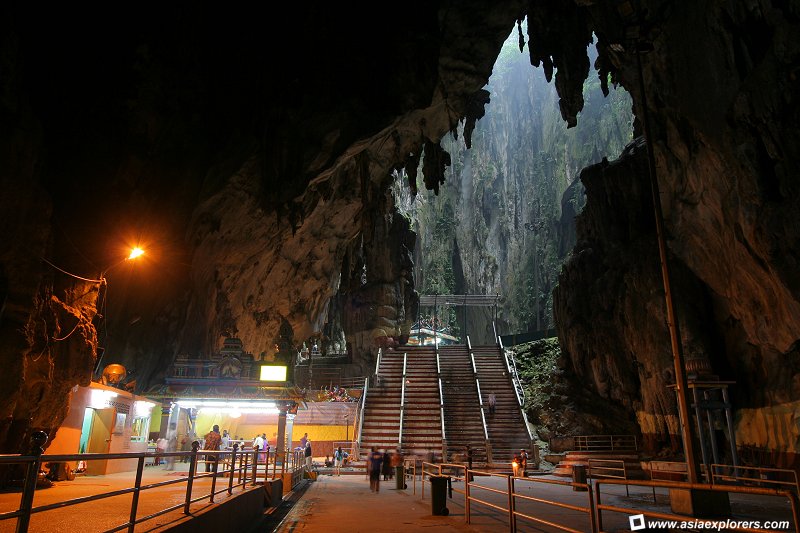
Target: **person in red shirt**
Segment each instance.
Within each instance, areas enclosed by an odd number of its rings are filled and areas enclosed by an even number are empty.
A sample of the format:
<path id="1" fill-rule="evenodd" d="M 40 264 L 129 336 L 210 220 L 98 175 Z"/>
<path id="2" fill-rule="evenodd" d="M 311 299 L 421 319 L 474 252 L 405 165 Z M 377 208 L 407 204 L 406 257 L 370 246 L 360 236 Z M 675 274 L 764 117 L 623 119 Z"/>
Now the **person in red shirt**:
<path id="1" fill-rule="evenodd" d="M 222 439 L 220 434 L 218 425 L 214 425 L 211 431 L 205 435 L 204 450 L 219 450 Z M 206 455 L 206 472 L 211 472 L 212 461 L 214 464 L 219 458 L 215 455 Z"/>

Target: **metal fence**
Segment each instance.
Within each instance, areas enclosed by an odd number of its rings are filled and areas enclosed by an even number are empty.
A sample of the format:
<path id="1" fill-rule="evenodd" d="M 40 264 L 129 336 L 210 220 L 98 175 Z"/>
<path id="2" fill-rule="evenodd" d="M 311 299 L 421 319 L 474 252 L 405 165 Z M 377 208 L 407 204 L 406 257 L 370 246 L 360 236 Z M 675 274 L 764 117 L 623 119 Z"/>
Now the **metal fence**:
<path id="1" fill-rule="evenodd" d="M 43 447 L 49 437 L 43 432 L 36 432 L 32 439 L 33 446 L 29 455 L 0 455 L 0 465 L 24 465 L 25 473 L 18 510 L 0 513 L 0 522 L 17 519 L 16 533 L 26 533 L 29 527 L 31 515 L 52 510 L 127 494 L 132 495 L 129 517 L 126 522 L 108 530 L 133 532 L 136 525 L 182 508 L 185 515 L 190 514 L 190 505 L 205 500 L 214 504 L 214 497 L 225 492 L 232 496 L 234 488 L 246 489 L 257 485 L 260 472 L 266 479 L 271 463 L 274 476 L 292 473 L 292 486 L 296 485 L 300 478 L 294 474 L 302 474 L 304 462 L 301 452 L 279 455 L 257 450 L 239 450 L 236 444 L 232 450 L 199 450 L 199 443 L 193 443 L 192 451 L 185 452 L 145 453 L 130 453 L 43 455 Z M 125 460 L 136 459 L 137 463 L 133 485 L 125 488 L 34 507 L 33 502 L 42 464 L 98 460 Z M 139 495 L 148 490 L 185 483 L 185 497 L 183 502 L 169 506 L 147 516 L 138 517 Z M 186 477 L 144 484 L 142 479 L 146 461 L 157 457 L 178 459 L 189 458 L 189 471 Z M 197 496 L 193 495 L 194 481 L 205 478 L 211 478 L 210 492 Z M 200 464 L 210 464 L 210 472 L 200 473 L 197 469 Z M 220 474 L 228 478 L 218 486 L 217 480 Z"/>
<path id="2" fill-rule="evenodd" d="M 642 515 L 651 519 L 673 521 L 687 521 L 687 516 L 657 511 L 646 507 L 637 501 L 637 507 L 602 504 L 601 491 L 602 486 L 619 485 L 625 486 L 627 496 L 629 486 L 638 486 L 652 489 L 655 494 L 655 488 L 698 490 L 786 498 L 790 501 L 794 532 L 800 533 L 800 516 L 798 512 L 798 497 L 794 490 L 728 485 L 694 484 L 681 482 L 652 481 L 620 479 L 598 479 L 584 483 L 536 477 L 529 478 L 470 469 L 462 464 L 443 464 L 423 462 L 418 470 L 415 461 L 405 461 L 406 476 L 413 475 L 414 494 L 416 494 L 416 478 L 418 473 L 422 482 L 421 498 L 425 499 L 425 479 L 434 476 L 449 475 L 453 480 L 464 482 L 464 491 L 452 487 L 449 492 L 464 494 L 465 523 L 470 524 L 473 504 L 493 510 L 507 517 L 510 532 L 517 532 L 519 519 L 534 523 L 536 527 L 544 526 L 574 533 L 590 532 L 598 533 L 603 531 L 603 513 L 622 513 L 630 515 Z M 586 525 L 576 530 L 574 520 L 546 519 L 520 510 L 522 502 L 530 502 L 582 513 L 586 516 Z M 538 496 L 536 492 L 524 493 L 520 490 L 524 485 L 558 485 L 586 494 L 586 504 L 580 505 Z M 731 520 L 729 530 L 765 533 L 770 530 L 754 528 L 748 525 L 746 520 Z M 625 476 L 624 465 L 619 467 L 608 465 L 607 477 Z M 506 481 L 494 486 L 476 482 L 475 478 L 501 478 Z M 489 502 L 483 494 L 500 495 L 504 497 Z"/>

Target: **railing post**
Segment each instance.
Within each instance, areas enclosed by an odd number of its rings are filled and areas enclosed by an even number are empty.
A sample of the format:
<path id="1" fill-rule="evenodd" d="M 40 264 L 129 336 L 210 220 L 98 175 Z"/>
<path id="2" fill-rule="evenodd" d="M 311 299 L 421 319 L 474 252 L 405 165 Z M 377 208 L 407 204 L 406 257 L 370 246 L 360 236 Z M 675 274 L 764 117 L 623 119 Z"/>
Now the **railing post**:
<path id="1" fill-rule="evenodd" d="M 470 471 L 467 467 L 465 470 L 465 523 L 470 524 Z"/>
<path id="2" fill-rule="evenodd" d="M 35 431 L 31 437 L 31 449 L 30 454 L 34 459 L 28 466 L 24 483 L 22 497 L 20 505 L 20 510 L 23 514 L 18 518 L 16 532 L 19 533 L 27 533 L 29 525 L 32 506 L 41 463 L 41 456 L 44 452 L 43 447 L 46 443 L 48 439 L 48 434 L 42 431 Z"/>
<path id="3" fill-rule="evenodd" d="M 214 499 L 216 488 L 216 484 L 219 462 L 220 457 L 218 454 L 213 456 L 214 458 L 212 468 L 212 480 L 211 487 L 209 503 L 214 503 Z M 208 462 L 208 455 L 206 459 Z"/>
<path id="4" fill-rule="evenodd" d="M 515 510 L 514 485 L 514 475 L 509 475 L 507 479 L 508 481 L 508 497 L 509 519 L 509 525 L 511 533 L 516 533 L 516 526 L 517 528 Z"/>
<path id="5" fill-rule="evenodd" d="M 134 490 L 132 497 L 131 509 L 130 513 L 128 529 L 129 533 L 134 533 L 138 508 L 138 505 L 140 494 L 141 483 L 144 469 L 145 457 L 141 456 L 138 461 Z"/>
<path id="6" fill-rule="evenodd" d="M 591 533 L 596 533 L 599 531 L 596 519 L 595 513 L 597 510 L 595 507 L 592 487 L 591 484 L 587 483 L 589 503 L 589 508 L 590 510 L 589 515 L 590 521 Z"/>
<path id="7" fill-rule="evenodd" d="M 230 467 L 229 472 L 229 481 L 228 494 L 231 495 L 233 490 L 233 484 L 235 469 L 236 457 L 236 453 L 238 449 L 238 443 L 234 443 L 229 463 Z"/>
<path id="8" fill-rule="evenodd" d="M 598 480 L 594 484 L 596 491 L 596 495 L 594 499 L 594 512 L 596 512 L 596 531 L 603 531 L 602 519 L 601 500 L 601 484 Z"/>
<path id="9" fill-rule="evenodd" d="M 240 462 L 240 466 L 238 470 L 238 483 L 243 483 L 243 490 L 246 486 L 246 477 L 248 469 L 249 463 L 249 453 L 242 451 L 242 459 Z M 244 483 L 242 482 L 244 478 Z"/>
<path id="10" fill-rule="evenodd" d="M 192 452 L 190 456 L 190 462 L 187 483 L 186 496 L 184 508 L 184 514 L 188 515 L 190 512 L 191 497 L 193 485 L 193 481 L 196 473 L 199 442 L 196 441 L 192 443 Z"/>
<path id="11" fill-rule="evenodd" d="M 256 485 L 257 476 L 258 458 L 259 446 L 255 444 L 253 454 L 253 458 L 252 475 L 253 477 L 252 486 Z"/>

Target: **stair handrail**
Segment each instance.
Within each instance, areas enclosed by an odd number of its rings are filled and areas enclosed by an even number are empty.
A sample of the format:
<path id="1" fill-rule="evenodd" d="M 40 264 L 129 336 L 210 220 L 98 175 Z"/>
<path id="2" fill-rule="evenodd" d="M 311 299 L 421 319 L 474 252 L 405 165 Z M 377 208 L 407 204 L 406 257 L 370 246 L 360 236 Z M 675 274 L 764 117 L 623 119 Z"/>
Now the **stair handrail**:
<path id="1" fill-rule="evenodd" d="M 512 350 L 506 350 L 503 345 L 502 340 L 498 335 L 498 347 L 504 355 L 505 362 L 514 387 L 523 420 L 529 439 L 531 449 L 533 449 L 535 444 L 533 436 L 524 406 L 525 397 L 523 388 L 517 372 L 515 359 Z M 509 361 L 509 351 L 510 355 L 511 364 Z"/>
<path id="2" fill-rule="evenodd" d="M 399 430 L 398 439 L 398 447 L 402 447 L 403 422 L 404 416 L 405 393 L 406 383 L 407 361 L 407 352 L 404 352 L 403 361 L 403 366 L 401 391 L 400 412 Z"/>
<path id="3" fill-rule="evenodd" d="M 442 383 L 441 372 L 440 360 L 438 348 L 435 353 L 436 357 L 437 371 L 437 375 L 439 391 L 440 407 L 441 424 L 441 428 L 443 443 L 446 439 L 445 427 L 444 404 L 443 387 Z"/>
<path id="4" fill-rule="evenodd" d="M 359 419 L 358 430 L 358 439 L 355 441 L 356 445 L 355 455 L 357 459 L 360 457 L 360 449 L 362 437 L 363 424 L 366 400 L 368 389 L 369 377 L 364 377 L 364 387 L 360 404 L 360 408 L 358 412 Z"/>
<path id="5" fill-rule="evenodd" d="M 489 440 L 487 423 L 485 416 L 481 390 L 474 355 L 469 337 L 467 335 L 467 344 L 469 351 L 470 359 L 472 364 L 477 393 L 478 394 L 479 406 L 485 439 L 488 443 Z"/>
<path id="6" fill-rule="evenodd" d="M 382 353 L 382 348 L 378 348 L 378 353 L 376 358 L 375 377 L 376 375 L 376 379 L 379 374 L 379 369 Z"/>
<path id="7" fill-rule="evenodd" d="M 517 396 L 518 402 L 521 407 L 524 406 L 525 396 L 525 392 L 518 374 L 515 358 L 512 350 L 505 349 L 502 342 L 502 338 L 498 337 L 498 345 L 499 349 L 504 356 L 505 362 Z"/>

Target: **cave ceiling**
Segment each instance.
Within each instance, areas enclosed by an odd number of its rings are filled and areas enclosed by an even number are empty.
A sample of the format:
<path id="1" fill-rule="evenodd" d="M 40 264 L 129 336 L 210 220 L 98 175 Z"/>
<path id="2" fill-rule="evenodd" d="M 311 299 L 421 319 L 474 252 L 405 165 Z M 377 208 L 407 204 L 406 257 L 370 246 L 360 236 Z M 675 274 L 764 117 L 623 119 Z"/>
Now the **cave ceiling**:
<path id="1" fill-rule="evenodd" d="M 384 323 L 360 322 L 365 346 L 375 337 L 399 335 L 414 304 L 405 251 L 393 250 L 387 239 L 412 247 L 387 195 L 392 170 L 404 168 L 414 177 L 411 187 L 442 188 L 447 155 L 439 151 L 438 141 L 465 119 L 468 132 L 491 98 L 483 91 L 502 43 L 527 15 L 532 65 L 542 66 L 559 89 L 561 115 L 570 125 L 580 116 L 583 79 L 595 75 L 628 88 L 638 105 L 632 35 L 654 45 L 643 70 L 649 91 L 660 168 L 666 170 L 665 191 L 682 191 L 664 212 L 681 242 L 673 245 L 743 326 L 743 338 L 786 352 L 797 337 L 797 256 L 790 214 L 798 189 L 790 174 L 798 158 L 798 141 L 782 138 L 797 122 L 797 2 L 728 2 L 679 8 L 670 2 L 543 1 L 412 2 L 384 7 L 309 2 L 281 4 L 280 12 L 264 6 L 187 3 L 89 7 L 61 4 L 42 9 L 27 2 L 6 2 L 0 9 L 0 146 L 2 193 L 0 276 L 4 293 L 0 348 L 8 366 L 4 386 L 10 392 L 0 403 L 6 427 L 57 427 L 68 389 L 89 380 L 100 344 L 110 358 L 134 367 L 142 384 L 157 379 L 175 353 L 205 354 L 217 348 L 224 334 L 237 335 L 255 353 L 279 340 L 300 340 L 323 329 L 331 298 L 367 263 L 369 287 L 357 287 L 361 314 L 387 307 Z M 703 221 L 684 202 L 705 195 L 728 232 L 706 254 L 740 243 L 726 258 L 761 265 L 735 279 L 748 287 L 744 300 L 731 299 L 730 283 L 713 276 L 718 266 L 696 254 L 708 236 L 690 229 Z M 122 256 L 125 245 L 136 242 L 147 246 L 147 261 L 110 270 L 103 308 L 97 309 L 98 285 L 57 272 L 41 259 L 92 280 Z M 784 313 L 768 327 L 745 308 L 774 301 Z M 753 200 L 750 210 L 725 211 L 726 202 L 760 198 L 761 188 L 775 201 L 766 206 Z M 598 64 L 590 66 L 585 52 L 594 32 L 600 43 Z M 432 156 L 417 181 L 415 171 L 423 149 Z M 709 188 L 707 172 L 729 185 Z M 759 231 L 777 232 L 781 239 L 759 239 Z"/>

